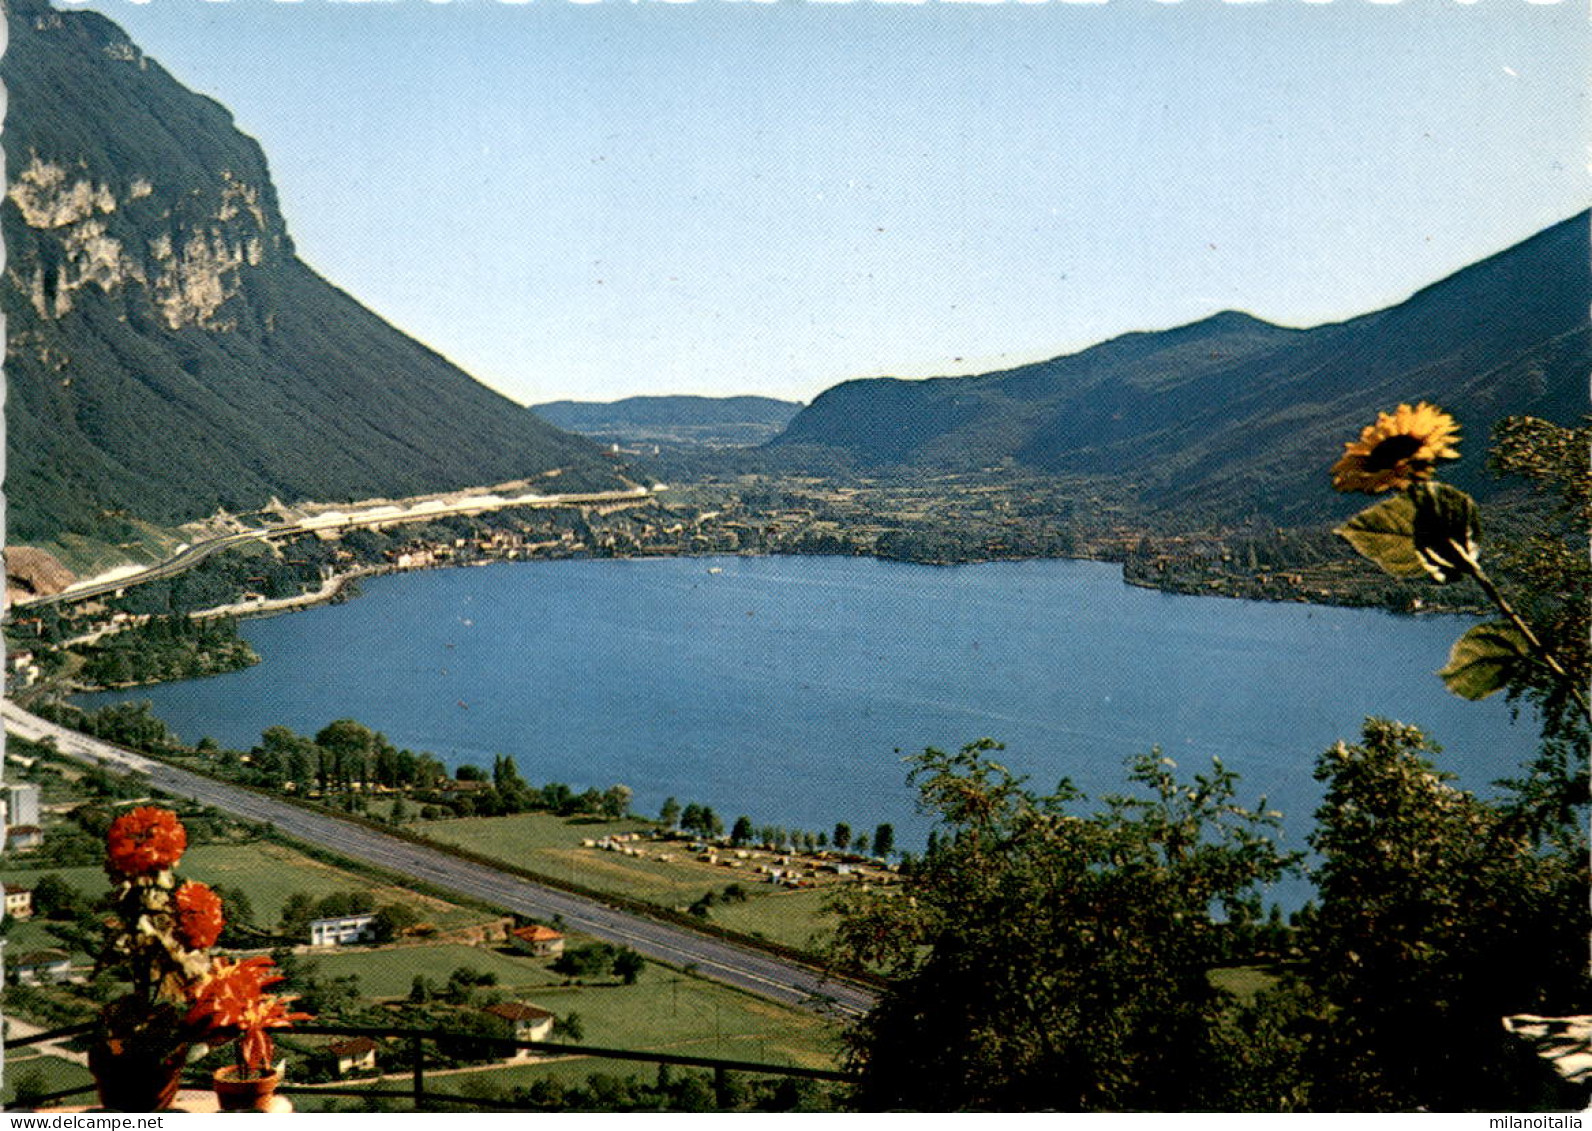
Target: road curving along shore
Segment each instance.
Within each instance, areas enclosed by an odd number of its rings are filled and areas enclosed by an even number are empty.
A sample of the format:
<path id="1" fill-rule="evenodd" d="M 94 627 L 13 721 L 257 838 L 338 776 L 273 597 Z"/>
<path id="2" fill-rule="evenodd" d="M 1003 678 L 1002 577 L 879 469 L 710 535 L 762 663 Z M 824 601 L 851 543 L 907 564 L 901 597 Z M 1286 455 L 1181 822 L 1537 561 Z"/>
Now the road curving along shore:
<path id="1" fill-rule="evenodd" d="M 645 956 L 676 967 L 692 967 L 698 974 L 775 1001 L 847 1020 L 866 1014 L 875 1001 L 871 992 L 802 964 L 622 910 L 594 899 L 542 885 L 494 867 L 349 821 L 180 769 L 42 719 L 7 701 L 0 708 L 7 732 L 35 742 L 50 741 L 64 757 L 146 777 L 155 790 L 205 804 L 249 820 L 270 824 L 283 834 L 361 862 L 518 913 L 541 918 L 560 916 L 571 928 L 631 947 Z"/>

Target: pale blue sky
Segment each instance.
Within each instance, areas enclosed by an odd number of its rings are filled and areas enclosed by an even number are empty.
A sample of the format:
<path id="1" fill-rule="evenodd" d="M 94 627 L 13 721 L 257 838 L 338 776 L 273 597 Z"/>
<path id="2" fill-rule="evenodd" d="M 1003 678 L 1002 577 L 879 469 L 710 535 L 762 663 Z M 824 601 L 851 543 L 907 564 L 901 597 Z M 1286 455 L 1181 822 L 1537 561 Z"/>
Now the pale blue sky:
<path id="1" fill-rule="evenodd" d="M 183 82 L 222 101 L 264 146 L 299 253 L 336 284 L 504 393 L 524 402 L 651 393 L 764 394 L 805 400 L 848 377 L 973 372 L 1056 355 L 1128 330 L 1164 328 L 1232 307 L 1287 325 L 1312 325 L 1376 309 L 1587 206 L 1589 24 L 1585 3 L 1514 0 L 1223 4 L 1213 0 L 979 4 L 713 0 L 574 3 L 569 0 L 340 3 L 323 0 L 92 0 Z"/>

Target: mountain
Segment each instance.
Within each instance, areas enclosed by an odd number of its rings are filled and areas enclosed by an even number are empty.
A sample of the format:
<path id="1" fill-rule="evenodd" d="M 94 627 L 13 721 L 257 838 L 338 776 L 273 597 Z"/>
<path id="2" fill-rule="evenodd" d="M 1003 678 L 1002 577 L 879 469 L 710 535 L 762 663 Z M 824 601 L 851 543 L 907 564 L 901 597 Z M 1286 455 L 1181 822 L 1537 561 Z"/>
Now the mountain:
<path id="1" fill-rule="evenodd" d="M 713 397 L 683 396 L 637 396 L 610 403 L 559 401 L 532 406 L 534 411 L 558 427 L 609 442 L 730 446 L 758 444 L 776 437 L 802 408 L 801 403 L 756 396 Z"/>
<path id="2" fill-rule="evenodd" d="M 8 254 L 0 299 L 8 324 L 7 481 L 9 539 L 27 543 L 105 528 L 123 513 L 163 524 L 283 500 L 406 495 L 561 472 L 559 482 L 576 488 L 615 484 L 614 466 L 590 441 L 561 432 L 381 320 L 297 259 L 259 145 L 237 130 L 224 107 L 183 87 L 110 21 L 92 11 L 55 11 L 40 0 L 3 0 L 10 38 L 0 69 L 10 99 L 4 138 L 9 190 L 0 211 Z"/>
<path id="3" fill-rule="evenodd" d="M 1313 518 L 1330 503 L 1321 490 L 1325 468 L 1376 414 L 1401 402 L 1434 401 L 1461 422 L 1468 456 L 1447 478 L 1473 489 L 1483 484 L 1481 453 L 1489 425 L 1504 414 L 1528 413 L 1568 424 L 1585 413 L 1592 356 L 1589 213 L 1579 214 L 1416 293 L 1396 306 L 1349 321 L 1305 330 L 1284 329 L 1231 310 L 1172 330 L 1128 334 L 1075 354 L 994 374 L 909 381 L 881 378 L 847 382 L 822 393 L 764 451 L 780 465 L 888 470 L 923 468 L 972 469 L 1003 465 L 1056 474 L 1111 477 L 1134 485 L 1151 508 L 1214 517 Z"/>

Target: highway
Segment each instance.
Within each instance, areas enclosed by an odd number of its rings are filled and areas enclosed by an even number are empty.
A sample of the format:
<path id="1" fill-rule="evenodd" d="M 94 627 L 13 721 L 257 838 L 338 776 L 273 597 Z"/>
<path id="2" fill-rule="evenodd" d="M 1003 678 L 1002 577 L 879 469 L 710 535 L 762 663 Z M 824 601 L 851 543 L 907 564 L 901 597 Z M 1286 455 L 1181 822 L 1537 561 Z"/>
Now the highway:
<path id="1" fill-rule="evenodd" d="M 147 776 L 153 789 L 209 805 L 249 820 L 268 823 L 289 837 L 518 913 L 544 919 L 559 915 L 569 927 L 608 941 L 629 946 L 648 957 L 680 967 L 691 966 L 699 974 L 782 1003 L 820 1012 L 845 1020 L 859 1016 L 873 1005 L 873 995 L 851 984 L 831 981 L 812 969 L 760 952 L 612 908 L 594 900 L 539 885 L 518 877 L 349 822 L 178 769 L 41 719 L 6 701 L 2 709 L 6 731 L 36 742 L 53 737 L 57 751 L 74 759 Z"/>
<path id="2" fill-rule="evenodd" d="M 216 552 L 252 541 L 296 536 L 308 533 L 425 521 L 452 514 L 468 514 L 512 507 L 551 508 L 635 501 L 651 497 L 663 489 L 659 486 L 600 492 L 553 495 L 529 494 L 505 497 L 492 494 L 456 493 L 462 497 L 445 500 L 431 496 L 340 511 L 323 511 L 294 522 L 237 531 L 184 546 L 169 558 L 139 570 L 75 585 L 55 594 L 24 597 L 11 602 L 13 609 L 77 602 L 182 572 Z"/>

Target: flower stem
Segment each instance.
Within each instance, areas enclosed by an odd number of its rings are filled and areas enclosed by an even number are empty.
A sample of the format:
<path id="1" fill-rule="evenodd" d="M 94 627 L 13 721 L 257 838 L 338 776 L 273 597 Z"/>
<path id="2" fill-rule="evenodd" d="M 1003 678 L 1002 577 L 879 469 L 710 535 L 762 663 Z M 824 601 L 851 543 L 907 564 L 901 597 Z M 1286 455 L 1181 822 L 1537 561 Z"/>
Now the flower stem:
<path id="1" fill-rule="evenodd" d="M 1530 626 L 1515 610 L 1473 555 L 1455 545 L 1456 551 L 1464 558 L 1475 580 L 1492 602 L 1517 630 L 1549 670 L 1562 681 L 1568 692 L 1591 722 L 1592 708 L 1585 694 L 1551 650 L 1546 647 Z"/>

